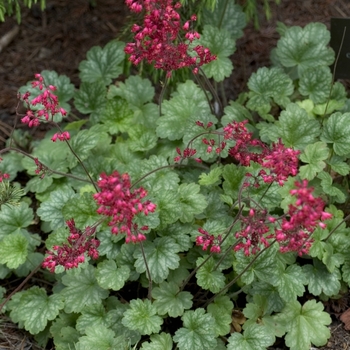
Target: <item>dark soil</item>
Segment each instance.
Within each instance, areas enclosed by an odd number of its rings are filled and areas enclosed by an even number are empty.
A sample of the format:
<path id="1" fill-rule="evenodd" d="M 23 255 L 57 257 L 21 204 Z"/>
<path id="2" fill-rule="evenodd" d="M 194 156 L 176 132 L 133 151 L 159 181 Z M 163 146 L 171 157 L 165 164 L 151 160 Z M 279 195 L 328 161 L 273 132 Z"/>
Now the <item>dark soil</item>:
<path id="1" fill-rule="evenodd" d="M 129 13 L 122 0 L 99 0 L 96 7 L 91 6 L 88 0 L 47 0 L 47 9 L 43 13 L 37 4 L 31 10 L 23 9 L 19 33 L 10 44 L 0 52 L 0 137 L 5 138 L 7 133 L 2 122 L 12 126 L 16 114 L 17 98 L 17 89 L 33 78 L 33 74 L 46 69 L 67 75 L 75 85 L 79 86 L 78 68 L 79 62 L 84 59 L 87 51 L 94 45 L 103 46 L 111 40 L 121 35 Z M 276 28 L 277 20 L 289 26 L 296 25 L 303 26 L 314 21 L 323 22 L 329 29 L 331 17 L 350 17 L 350 0 L 281 0 L 279 7 L 271 0 L 272 18 L 269 22 L 265 19 L 263 8 L 260 12 L 260 29 L 258 30 L 251 24 L 246 27 L 244 37 L 238 40 L 236 52 L 232 58 L 235 69 L 233 74 L 226 83 L 228 95 L 234 98 L 245 89 L 248 77 L 260 67 L 270 65 L 269 54 L 279 38 Z M 339 316 L 350 307 L 347 295 L 341 309 L 329 303 L 325 305 L 334 320 L 331 326 L 332 337 L 322 350 L 341 350 L 350 349 L 350 335 L 339 320 Z M 0 319 L 0 349 L 30 349 L 39 349 L 29 339 L 27 335 L 6 319 Z M 7 18 L 5 23 L 0 23 L 0 38 L 14 28 L 17 24 L 15 18 Z M 273 349 L 285 349 L 283 343 L 277 344 Z M 348 81 L 343 82 L 348 88 Z M 245 0 L 239 0 L 239 4 Z"/>

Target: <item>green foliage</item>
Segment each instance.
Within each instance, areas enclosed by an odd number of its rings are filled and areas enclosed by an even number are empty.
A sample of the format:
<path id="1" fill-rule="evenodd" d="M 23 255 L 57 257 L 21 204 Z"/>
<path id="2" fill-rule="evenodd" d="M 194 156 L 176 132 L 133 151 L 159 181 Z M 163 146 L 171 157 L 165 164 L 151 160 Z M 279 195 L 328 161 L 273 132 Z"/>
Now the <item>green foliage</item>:
<path id="1" fill-rule="evenodd" d="M 3 22 L 5 21 L 5 16 L 10 16 L 15 13 L 18 24 L 22 23 L 21 22 L 21 10 L 20 5 L 22 4 L 30 9 L 34 3 L 35 4 L 39 1 L 37 0 L 25 0 L 21 1 L 15 0 L 1 0 L 0 3 L 0 21 Z M 40 6 L 42 11 L 45 9 L 46 5 L 46 1 L 44 0 L 40 0 Z"/>
<path id="2" fill-rule="evenodd" d="M 23 230 L 31 224 L 34 218 L 32 209 L 26 203 L 22 202 L 17 206 L 2 206 L 0 213 L 0 237 L 2 238 L 9 234 L 22 232 Z"/>
<path id="3" fill-rule="evenodd" d="M 329 68 L 325 66 L 319 67 L 314 67 L 307 69 L 304 73 L 300 78 L 299 83 L 299 91 L 303 96 L 307 96 L 316 104 L 327 102 L 327 100 L 330 94 L 330 89 L 332 81 L 332 76 Z"/>
<path id="4" fill-rule="evenodd" d="M 120 65 L 124 59 L 124 43 L 117 41 L 113 41 L 109 43 L 102 49 L 100 47 L 96 46 L 90 49 L 87 53 L 87 60 L 82 61 L 79 66 L 80 73 L 79 76 L 82 82 L 91 83 L 95 83 L 101 81 L 105 85 L 109 85 L 113 79 L 118 77 L 122 72 L 122 68 Z"/>
<path id="5" fill-rule="evenodd" d="M 333 269 L 332 273 L 328 271 L 326 266 L 325 266 L 319 261 L 315 259 L 313 265 L 308 264 L 303 266 L 303 271 L 308 281 L 308 288 L 310 292 L 314 295 L 319 295 L 322 293 L 328 296 L 335 296 L 339 292 L 340 288 L 340 275 L 338 269 Z"/>
<path id="6" fill-rule="evenodd" d="M 289 96 L 293 94 L 294 89 L 292 80 L 279 68 L 273 68 L 269 69 L 265 67 L 259 69 L 256 73 L 253 73 L 248 82 L 248 86 L 250 90 L 249 95 L 249 100 L 246 107 L 258 112 L 264 119 L 273 120 L 268 114 L 271 109 L 271 103 L 273 102 L 285 108 L 290 101 Z"/>
<path id="7" fill-rule="evenodd" d="M 48 321 L 55 319 L 59 312 L 64 306 L 64 302 L 62 296 L 58 294 L 47 296 L 45 289 L 34 286 L 22 293 L 17 305 L 16 308 L 18 308 L 17 315 L 19 321 L 22 321 L 26 330 L 33 334 L 37 334 L 45 329 Z"/>
<path id="8" fill-rule="evenodd" d="M 230 350 L 262 350 L 273 344 L 276 338 L 269 332 L 267 328 L 261 325 L 256 324 L 252 324 L 244 330 L 244 334 L 236 333 L 232 334 L 228 339 L 229 343 L 227 349 Z"/>
<path id="9" fill-rule="evenodd" d="M 60 102 L 60 106 L 70 113 L 71 107 L 69 103 L 68 103 L 72 98 L 74 94 L 74 85 L 70 83 L 70 79 L 65 75 L 59 75 L 54 71 L 45 70 L 40 73 L 44 79 L 44 81 L 47 86 L 52 85 L 56 87 L 55 94 L 58 98 Z M 31 82 L 28 82 L 27 85 L 20 88 L 19 92 L 23 94 L 27 91 L 31 92 L 30 93 L 29 101 L 38 96 L 40 93 L 37 88 L 32 87 Z M 58 122 L 62 120 L 62 115 L 59 113 L 54 116 L 54 120 Z M 42 109 L 43 107 L 40 103 L 35 107 L 38 109 Z"/>
<path id="10" fill-rule="evenodd" d="M 233 2 L 228 2 L 220 0 L 219 1 L 215 1 L 216 5 L 213 11 L 209 10 L 205 10 L 203 16 L 203 22 L 208 25 L 221 29 L 225 29 L 230 37 L 235 40 L 236 40 L 243 36 L 243 29 L 246 25 L 246 19 L 241 7 Z"/>
<path id="11" fill-rule="evenodd" d="M 165 333 L 159 333 L 161 334 L 156 334 L 151 336 L 150 339 L 151 339 L 151 343 L 145 342 L 142 344 L 141 350 L 171 350 L 173 345 L 173 343 L 170 335 Z"/>
<path id="12" fill-rule="evenodd" d="M 0 278 L 5 286 L 36 272 L 39 279 L 30 279 L 30 286 L 14 294 L 3 310 L 14 322 L 34 335 L 44 347 L 51 337 L 57 350 L 75 349 L 208 350 L 262 350 L 274 345 L 276 337 L 282 338 L 291 350 L 301 350 L 324 345 L 329 337 L 330 318 L 319 301 L 339 297 L 350 285 L 350 231 L 347 227 L 349 194 L 350 118 L 346 89 L 338 82 L 333 84 L 329 65 L 333 63 L 334 54 L 328 46 L 329 34 L 324 25 L 312 23 L 303 28 L 279 25 L 280 40 L 272 54 L 273 67 L 261 67 L 249 78 L 246 90 L 234 101 L 227 101 L 215 86 L 230 76 L 233 68 L 230 58 L 246 22 L 245 16 L 262 4 L 268 17 L 268 1 L 245 0 L 245 11 L 232 1 L 210 0 L 202 2 L 184 1 L 183 15 L 198 7 L 198 28 L 202 37 L 192 45 L 202 44 L 217 55 L 217 60 L 203 66 L 194 80 L 176 82 L 178 78 L 173 76 L 163 90 L 140 75 L 123 75 L 124 43 L 113 40 L 103 48 L 93 47 L 79 66 L 81 85 L 75 89 L 68 78 L 51 71 L 41 72 L 46 83 L 57 86 L 57 95 L 63 107 L 69 111 L 72 106 L 83 115 L 81 120 L 59 125 L 71 134 L 69 142 L 51 142 L 53 134 L 60 131 L 57 125 L 40 140 L 27 139 L 21 134 L 13 134 L 20 150 L 19 155 L 12 150 L 1 156 L 0 177 L 9 172 L 9 181 L 0 182 Z M 308 231 L 308 225 L 295 228 L 310 235 L 311 250 L 307 253 L 295 252 L 282 253 L 281 243 L 277 242 L 276 229 L 287 230 L 280 220 L 290 218 L 290 205 L 295 203 L 295 181 L 307 180 L 314 189 L 314 196 L 321 198 L 333 216 Z M 261 178 L 261 169 L 273 174 L 280 170 L 261 165 L 266 159 L 249 162 L 249 152 L 262 152 L 258 140 L 264 142 L 265 151 L 280 140 L 285 147 L 300 151 L 298 174 L 287 178 L 284 183 L 264 183 Z M 114 179 L 108 191 L 103 190 L 102 174 L 110 175 L 115 171 L 130 176 L 131 186 L 125 188 Z M 230 139 L 223 133 L 228 123 L 247 121 L 248 135 L 244 132 Z M 234 145 L 243 153 L 247 167 L 231 156 Z M 29 83 L 19 91 L 32 93 L 31 98 L 39 95 L 37 90 Z M 62 262 L 77 257 L 83 260 L 76 269 Z M 288 149 L 278 164 L 289 168 Z M 237 248 L 250 244 L 257 247 L 255 254 Z M 96 204 L 96 192 L 102 192 L 106 204 Z M 266 245 L 261 240 L 259 229 L 266 226 Z M 48 270 L 39 267 L 51 259 L 56 263 Z M 197 151 L 193 156 L 173 159 L 191 150 Z M 2 299 L 14 289 L 0 289 Z M 35 158 L 41 162 L 45 174 L 40 174 Z M 242 332 L 231 332 L 239 323 Z M 308 300 L 303 306 L 298 302 L 307 296 Z M 119 232 L 111 232 L 111 226 L 118 226 Z M 0 0 L 0 19 L 4 11 Z M 262 217 L 254 223 L 256 213 Z M 225 147 L 221 153 L 216 147 Z"/>
<path id="13" fill-rule="evenodd" d="M 180 292 L 179 287 L 173 282 L 168 283 L 164 282 L 152 291 L 152 295 L 155 300 L 154 304 L 156 307 L 159 315 L 165 315 L 167 312 L 170 317 L 175 317 L 182 316 L 185 309 L 190 309 L 192 305 L 192 300 L 193 296 L 188 292 Z"/>
<path id="14" fill-rule="evenodd" d="M 95 275 L 95 269 L 91 266 L 89 266 L 84 269 L 72 272 L 72 273 L 64 275 L 62 278 L 62 282 L 64 287 L 60 293 L 64 298 L 65 302 L 65 312 L 69 313 L 72 312 L 81 312 L 84 307 L 95 304 L 100 303 L 102 299 L 107 299 L 109 292 L 98 285 Z"/>
<path id="15" fill-rule="evenodd" d="M 87 114 L 95 115 L 99 113 L 105 106 L 106 101 L 105 100 L 106 89 L 102 81 L 98 81 L 94 83 L 83 82 L 80 86 L 79 90 L 75 94 L 74 99 L 74 103 L 79 112 Z"/>
<path id="16" fill-rule="evenodd" d="M 243 4 L 243 8 L 244 12 L 246 15 L 247 20 L 252 20 L 254 23 L 256 29 L 260 28 L 259 27 L 259 13 L 260 15 L 259 8 L 260 2 L 262 6 L 267 20 L 271 19 L 271 14 L 270 1 L 272 0 L 244 0 Z M 274 0 L 275 4 L 280 4 L 280 0 Z"/>
<path id="17" fill-rule="evenodd" d="M 177 343 L 179 350 L 207 350 L 212 349 L 216 346 L 217 342 L 215 338 L 214 327 L 214 321 L 211 315 L 205 312 L 205 310 L 201 308 L 198 308 L 194 311 L 187 311 L 181 318 L 183 322 L 183 327 L 177 330 L 173 338 L 173 340 Z"/>
<path id="18" fill-rule="evenodd" d="M 79 342 L 77 343 L 75 348 L 78 350 L 84 350 L 82 349 L 91 350 L 96 349 L 107 350 L 115 348 L 128 350 L 127 344 L 122 336 L 116 337 L 113 331 L 103 326 L 91 326 L 86 329 L 86 336 L 79 337 Z"/>
<path id="19" fill-rule="evenodd" d="M 327 66 L 333 63 L 334 59 L 334 53 L 331 48 L 327 47 L 330 40 L 330 34 L 325 25 L 320 23 L 310 23 L 303 28 L 296 26 L 287 29 L 283 34 L 277 45 L 276 54 L 281 64 L 285 67 L 292 69 L 294 68 L 297 75 L 299 78 L 308 69 L 318 67 L 323 65 Z"/>
<path id="20" fill-rule="evenodd" d="M 13 233 L 8 235 L 1 240 L 0 253 L 0 264 L 6 264 L 8 268 L 16 268 L 25 262 L 27 255 L 28 242 L 26 238 L 20 233 Z"/>
<path id="21" fill-rule="evenodd" d="M 130 301 L 130 308 L 124 314 L 122 321 L 123 325 L 128 328 L 132 330 L 136 330 L 142 334 L 150 334 L 159 332 L 161 325 L 163 322 L 162 318 L 157 315 L 156 307 L 148 300 L 143 301 L 139 299 L 135 299 Z"/>
<path id="22" fill-rule="evenodd" d="M 279 120 L 277 124 L 277 133 L 278 135 L 286 146 L 291 147 L 298 149 L 304 149 L 308 145 L 314 142 L 321 132 L 319 124 L 317 120 L 309 118 L 305 110 L 299 107 L 298 105 L 292 103 L 287 105 L 286 110 L 281 112 Z"/>
<path id="23" fill-rule="evenodd" d="M 328 159 L 329 154 L 329 150 L 326 144 L 321 142 L 315 142 L 317 143 L 307 145 L 303 153 L 300 157 L 301 161 L 307 164 L 300 167 L 300 177 L 310 180 L 316 177 L 317 173 L 321 172 L 326 166 L 324 160 Z"/>
<path id="24" fill-rule="evenodd" d="M 349 151 L 350 141 L 349 131 L 350 113 L 346 113 L 342 114 L 339 112 L 333 114 L 326 120 L 321 137 L 321 141 L 332 144 L 332 147 L 335 153 L 340 156 L 344 156 L 349 155 Z"/>
<path id="25" fill-rule="evenodd" d="M 305 350 L 310 349 L 311 344 L 318 346 L 325 345 L 330 335 L 330 331 L 326 326 L 331 323 L 331 319 L 329 315 L 323 311 L 323 306 L 321 303 L 314 300 L 309 300 L 302 306 L 297 300 L 287 304 L 280 314 L 276 317 L 276 321 L 282 323 L 286 330 L 287 334 L 285 338 L 287 346 L 292 350 Z"/>
<path id="26" fill-rule="evenodd" d="M 180 251 L 179 247 L 172 238 L 168 237 L 160 237 L 162 238 L 157 238 L 152 242 L 145 242 L 144 247 L 145 256 L 148 264 L 153 281 L 157 283 L 164 281 L 167 277 L 169 273 L 169 269 L 174 270 L 179 266 L 179 257 L 177 253 Z M 146 267 L 144 263 L 143 255 L 141 249 L 137 249 L 134 254 L 136 259 L 135 263 L 135 267 L 138 272 L 141 273 L 146 271 Z"/>
<path id="27" fill-rule="evenodd" d="M 203 91 L 191 81 L 186 81 L 188 82 L 179 85 L 177 90 L 169 101 L 165 100 L 162 104 L 162 111 L 164 115 L 157 120 L 157 135 L 162 138 L 167 138 L 170 140 L 178 140 L 182 138 L 187 130 L 191 130 L 196 121 L 200 120 L 205 123 L 210 122 L 216 122 L 216 119 L 212 116 L 210 116 L 210 109 Z"/>
<path id="28" fill-rule="evenodd" d="M 230 331 L 232 320 L 232 316 L 233 304 L 227 296 L 220 296 L 215 299 L 213 303 L 208 306 L 207 310 L 209 314 L 211 314 L 215 321 L 214 329 L 215 329 L 216 336 L 223 336 L 229 333 Z"/>
<path id="29" fill-rule="evenodd" d="M 225 277 L 222 272 L 214 269 L 216 264 L 214 259 L 210 259 L 205 265 L 198 269 L 196 274 L 197 280 L 198 285 L 205 289 L 209 290 L 213 293 L 219 292 L 225 285 Z M 204 258 L 198 258 L 197 263 L 197 267 L 204 262 Z"/>
<path id="30" fill-rule="evenodd" d="M 218 82 L 222 81 L 231 75 L 233 68 L 231 60 L 228 58 L 235 52 L 235 42 L 231 37 L 230 39 L 230 34 L 227 30 L 208 25 L 203 27 L 203 35 L 201 36 L 200 43 L 204 46 L 209 48 L 212 54 L 216 54 L 217 59 L 204 66 L 202 69 L 208 78 L 212 78 Z"/>
<path id="31" fill-rule="evenodd" d="M 65 188 L 55 191 L 50 194 L 50 199 L 42 203 L 41 207 L 37 210 L 37 214 L 40 216 L 41 220 L 45 221 L 50 222 L 51 227 L 56 229 L 56 228 L 64 226 L 65 222 L 63 214 L 62 209 L 66 203 L 74 197 L 74 191 L 70 187 L 66 186 Z"/>
<path id="32" fill-rule="evenodd" d="M 125 282 L 129 277 L 130 273 L 130 269 L 126 266 L 121 266 L 118 268 L 114 260 L 106 260 L 98 264 L 96 274 L 96 278 L 100 286 L 105 289 L 111 289 L 116 291 L 121 289 L 124 286 Z"/>

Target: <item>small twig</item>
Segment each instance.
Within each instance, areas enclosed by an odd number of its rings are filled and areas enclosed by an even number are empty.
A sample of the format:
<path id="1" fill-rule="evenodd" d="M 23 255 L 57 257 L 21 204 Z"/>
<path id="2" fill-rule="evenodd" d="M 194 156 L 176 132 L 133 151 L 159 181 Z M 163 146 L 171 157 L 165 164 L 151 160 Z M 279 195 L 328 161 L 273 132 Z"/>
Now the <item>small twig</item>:
<path id="1" fill-rule="evenodd" d="M 22 289 L 22 288 L 35 273 L 40 269 L 41 265 L 40 263 L 22 282 L 16 289 L 12 291 L 9 295 L 0 305 L 0 311 L 1 313 L 2 309 L 6 303 L 10 300 L 12 296 Z"/>
<path id="2" fill-rule="evenodd" d="M 16 36 L 19 32 L 19 26 L 15 25 L 17 26 L 14 27 L 7 33 L 0 38 L 0 52 L 7 46 L 11 43 L 11 42 Z"/>

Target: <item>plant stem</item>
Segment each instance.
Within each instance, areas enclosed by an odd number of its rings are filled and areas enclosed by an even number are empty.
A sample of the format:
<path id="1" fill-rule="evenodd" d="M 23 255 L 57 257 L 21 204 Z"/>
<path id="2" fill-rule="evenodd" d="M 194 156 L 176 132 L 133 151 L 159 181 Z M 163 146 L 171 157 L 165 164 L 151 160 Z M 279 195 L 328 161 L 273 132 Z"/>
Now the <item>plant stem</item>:
<path id="1" fill-rule="evenodd" d="M 162 114 L 161 108 L 163 99 L 164 97 L 165 91 L 169 81 L 169 79 L 170 78 L 166 77 L 160 94 L 158 102 L 159 106 L 159 116 L 163 115 Z"/>
<path id="2" fill-rule="evenodd" d="M 201 267 L 213 256 L 213 255 L 212 251 L 204 260 L 202 263 L 193 270 L 183 283 L 180 289 L 176 294 L 176 295 L 181 292 L 190 280 Z"/>
<path id="3" fill-rule="evenodd" d="M 226 285 L 216 294 L 205 303 L 204 308 L 210 304 L 215 298 L 221 294 L 227 289 L 237 282 L 237 281 L 252 265 L 257 259 L 260 255 L 273 245 L 276 241 L 275 239 L 270 245 L 262 249 L 253 259 L 243 270 L 243 271 L 230 282 Z"/>
<path id="4" fill-rule="evenodd" d="M 324 114 L 322 115 L 322 119 L 326 114 L 331 96 L 333 89 L 335 79 L 335 75 L 338 62 L 341 50 L 342 50 L 343 45 L 347 28 L 345 25 L 343 32 L 342 38 L 337 56 L 334 64 L 334 68 L 332 76 L 331 86 L 325 109 Z"/>
<path id="5" fill-rule="evenodd" d="M 328 235 L 324 240 L 326 242 L 333 233 L 345 222 L 350 219 L 350 214 L 344 218 L 336 227 L 332 229 Z"/>
<path id="6" fill-rule="evenodd" d="M 96 184 L 90 175 L 81 159 L 80 158 L 77 154 L 73 149 L 70 144 L 68 140 L 65 140 L 65 141 L 73 155 L 74 155 L 82 167 L 84 171 L 90 180 L 91 183 L 94 187 L 96 192 L 97 192 L 98 194 L 99 190 Z"/>
<path id="7" fill-rule="evenodd" d="M 152 298 L 152 280 L 148 264 L 146 258 L 142 241 L 140 243 L 141 252 L 144 260 L 146 271 L 147 276 L 149 281 L 148 295 L 148 299 L 151 300 Z"/>
<path id="8" fill-rule="evenodd" d="M 217 26 L 220 30 L 223 22 L 223 21 L 227 8 L 228 4 L 228 0 L 226 0 L 224 7 L 221 14 L 220 19 Z"/>
<path id="9" fill-rule="evenodd" d="M 46 170 L 50 172 L 51 173 L 64 176 L 67 177 L 80 181 L 90 183 L 91 181 L 68 173 L 64 173 L 59 171 L 54 170 L 50 168 L 41 162 L 40 162 Z M 0 149 L 0 154 L 6 153 L 10 151 L 14 151 L 24 155 L 25 156 L 33 160 L 34 162 L 35 158 L 36 157 L 34 157 L 22 150 L 18 148 L 12 147 L 8 147 L 1 150 Z"/>

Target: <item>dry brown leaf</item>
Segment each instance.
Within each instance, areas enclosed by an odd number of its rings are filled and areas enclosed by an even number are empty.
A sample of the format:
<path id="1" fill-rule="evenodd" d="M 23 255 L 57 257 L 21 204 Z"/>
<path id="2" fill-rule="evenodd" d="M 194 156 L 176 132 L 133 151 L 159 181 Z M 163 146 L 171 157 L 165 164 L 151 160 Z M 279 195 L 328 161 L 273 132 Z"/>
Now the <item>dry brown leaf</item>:
<path id="1" fill-rule="evenodd" d="M 350 308 L 348 309 L 340 316 L 340 320 L 344 323 L 344 327 L 346 330 L 350 330 Z"/>
<path id="2" fill-rule="evenodd" d="M 241 324 L 242 325 L 245 323 L 246 319 L 242 312 L 239 310 L 233 310 L 232 315 L 232 322 L 231 322 L 233 327 L 231 327 L 231 331 L 234 332 L 239 332 L 239 334 L 242 330 Z"/>

